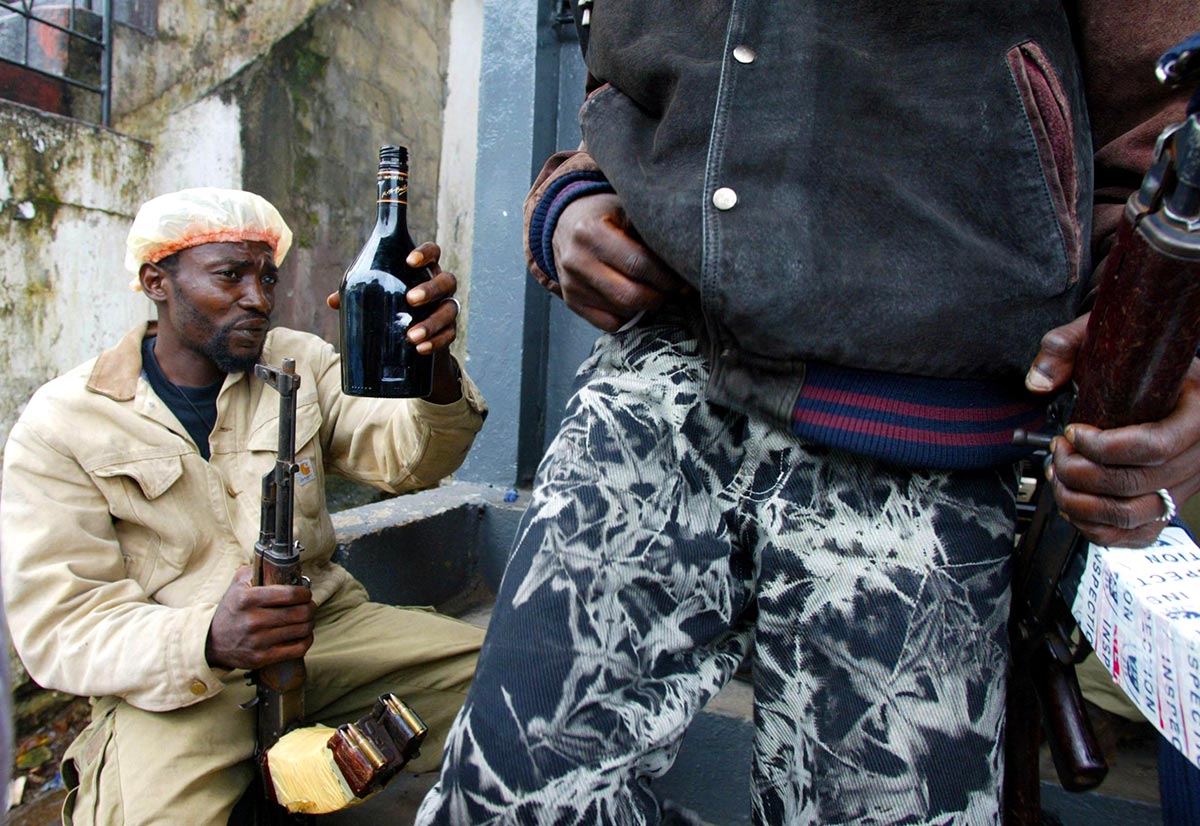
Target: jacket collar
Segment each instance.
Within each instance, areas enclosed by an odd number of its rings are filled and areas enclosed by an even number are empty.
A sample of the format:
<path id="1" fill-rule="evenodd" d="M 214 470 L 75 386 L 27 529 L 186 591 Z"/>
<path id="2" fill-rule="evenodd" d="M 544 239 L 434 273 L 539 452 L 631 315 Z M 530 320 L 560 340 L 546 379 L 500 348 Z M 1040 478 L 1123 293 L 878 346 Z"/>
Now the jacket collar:
<path id="1" fill-rule="evenodd" d="M 88 390 L 119 401 L 129 401 L 135 398 L 142 369 L 141 346 L 145 338 L 156 334 L 157 321 L 149 321 L 129 331 L 114 347 L 101 353 L 96 360 L 87 383 Z"/>
<path id="2" fill-rule="evenodd" d="M 87 382 L 87 389 L 118 401 L 130 401 L 136 398 L 139 380 L 142 374 L 142 361 L 141 348 L 143 339 L 157 334 L 157 321 L 149 321 L 130 330 L 114 347 L 101 353 L 97 358 Z M 226 375 L 223 388 L 242 380 L 246 373 Z M 264 354 L 269 346 L 270 334 L 264 348 Z"/>

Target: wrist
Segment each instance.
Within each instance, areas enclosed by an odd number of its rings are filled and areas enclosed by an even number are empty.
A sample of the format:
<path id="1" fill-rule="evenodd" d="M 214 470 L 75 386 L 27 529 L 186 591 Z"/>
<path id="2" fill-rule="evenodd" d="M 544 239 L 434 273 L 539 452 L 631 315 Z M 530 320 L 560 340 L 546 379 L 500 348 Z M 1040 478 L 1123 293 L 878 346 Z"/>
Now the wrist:
<path id="1" fill-rule="evenodd" d="M 462 398 L 461 378 L 461 372 L 456 360 L 448 350 L 440 350 L 434 353 L 433 386 L 430 394 L 425 400 L 435 404 L 450 404 Z"/>
<path id="2" fill-rule="evenodd" d="M 210 625 L 205 641 L 204 654 L 206 664 L 211 668 L 223 668 L 227 667 L 220 661 L 220 658 L 213 644 L 212 637 L 212 629 Z"/>
<path id="3" fill-rule="evenodd" d="M 579 198 L 598 193 L 610 193 L 614 191 L 610 183 L 598 172 L 574 172 L 564 176 L 549 186 L 530 217 L 528 243 L 535 262 L 550 279 L 558 281 L 553 252 L 552 241 L 559 219 L 566 208 Z"/>

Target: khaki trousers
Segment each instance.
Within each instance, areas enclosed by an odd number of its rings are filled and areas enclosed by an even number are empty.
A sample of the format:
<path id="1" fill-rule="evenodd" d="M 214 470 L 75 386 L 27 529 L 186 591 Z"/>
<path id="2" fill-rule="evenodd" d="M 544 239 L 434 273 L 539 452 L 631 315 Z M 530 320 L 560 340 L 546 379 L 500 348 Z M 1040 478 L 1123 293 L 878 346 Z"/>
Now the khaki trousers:
<path id="1" fill-rule="evenodd" d="M 63 806 L 64 826 L 133 826 L 137 824 L 188 824 L 192 826 L 226 826 L 231 811 L 253 778 L 255 714 L 239 707 L 255 695 L 242 670 L 228 675 L 223 692 L 199 704 L 170 712 L 144 712 L 113 696 L 94 699 L 92 722 L 66 751 L 62 775 L 69 791 Z M 431 729 L 418 759 L 407 766 L 410 771 L 431 771 L 439 766 L 443 741 L 469 687 L 484 632 L 479 628 L 423 609 L 400 608 L 368 602 L 363 587 L 354 582 L 318 609 L 314 644 L 306 655 L 306 722 L 334 725 L 362 716 L 382 692 L 393 691 L 413 707 Z"/>

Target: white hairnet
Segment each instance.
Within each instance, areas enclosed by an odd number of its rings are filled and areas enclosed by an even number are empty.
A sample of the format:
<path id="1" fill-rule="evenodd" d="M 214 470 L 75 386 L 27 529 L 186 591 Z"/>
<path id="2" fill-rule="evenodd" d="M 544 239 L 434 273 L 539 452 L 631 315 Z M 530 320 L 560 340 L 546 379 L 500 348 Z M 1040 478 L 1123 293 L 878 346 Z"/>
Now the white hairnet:
<path id="1" fill-rule="evenodd" d="M 292 233 L 274 206 L 260 196 L 246 191 L 215 188 L 193 188 L 159 196 L 143 204 L 136 215 L 127 239 L 125 266 L 134 276 L 133 289 L 141 289 L 136 277 L 143 263 L 154 263 L 181 250 L 206 243 L 252 241 L 266 242 L 272 249 L 276 266 L 282 263 L 292 243 Z"/>

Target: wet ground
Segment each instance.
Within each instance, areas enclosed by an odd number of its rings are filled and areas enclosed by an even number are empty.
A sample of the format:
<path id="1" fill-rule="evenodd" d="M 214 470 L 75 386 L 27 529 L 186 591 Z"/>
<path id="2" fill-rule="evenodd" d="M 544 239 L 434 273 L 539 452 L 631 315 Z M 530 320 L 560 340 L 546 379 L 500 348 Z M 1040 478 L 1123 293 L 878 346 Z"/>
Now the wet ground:
<path id="1" fill-rule="evenodd" d="M 90 714 L 88 700 L 53 692 L 42 691 L 31 684 L 19 685 L 14 697 L 17 728 L 13 790 L 19 790 L 21 802 L 9 810 L 5 823 L 9 826 L 48 826 L 59 823 L 59 812 L 64 794 L 59 768 L 63 752 L 87 724 Z"/>

